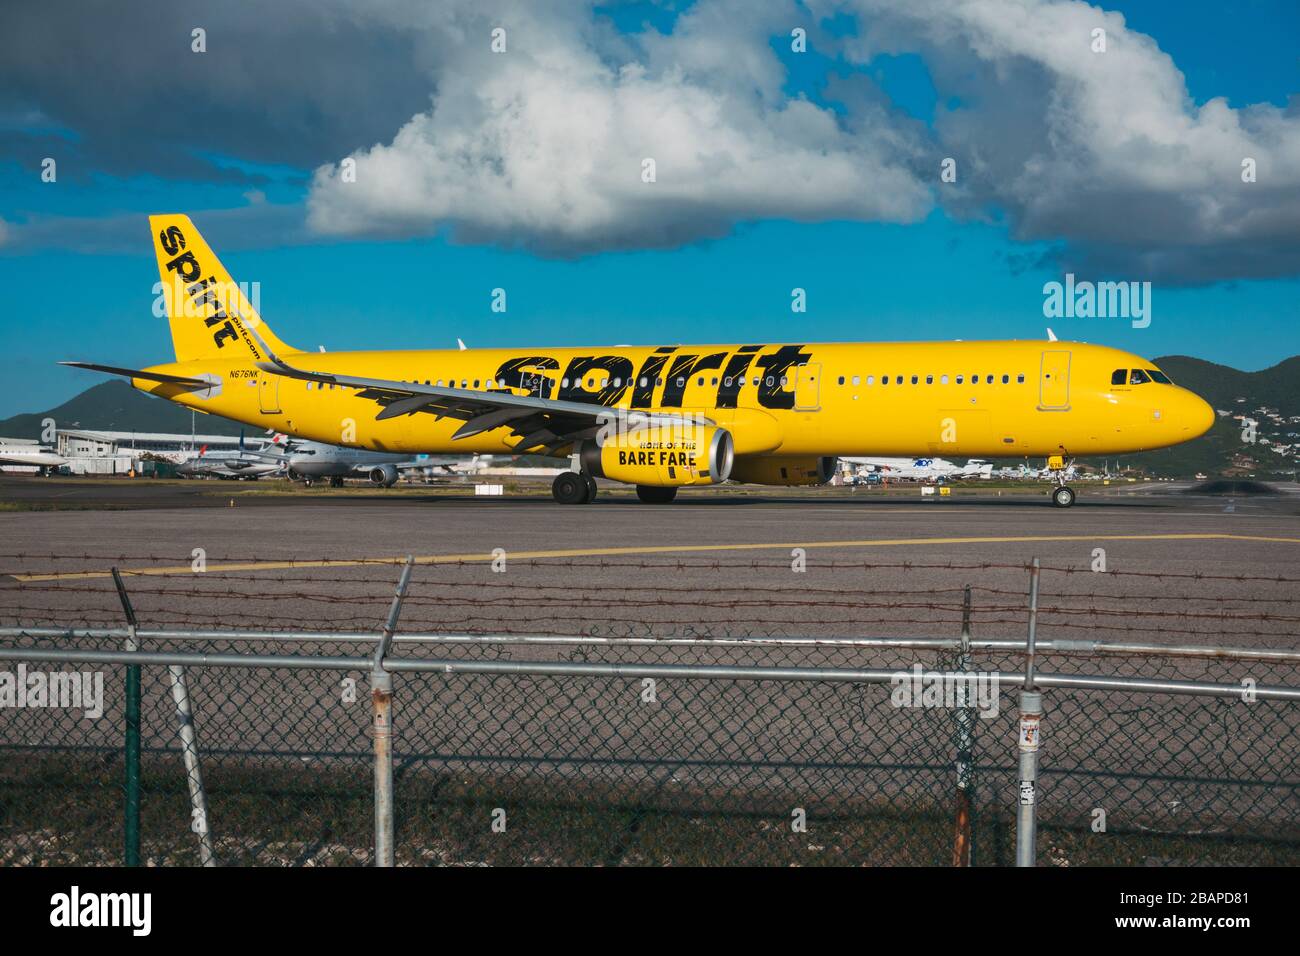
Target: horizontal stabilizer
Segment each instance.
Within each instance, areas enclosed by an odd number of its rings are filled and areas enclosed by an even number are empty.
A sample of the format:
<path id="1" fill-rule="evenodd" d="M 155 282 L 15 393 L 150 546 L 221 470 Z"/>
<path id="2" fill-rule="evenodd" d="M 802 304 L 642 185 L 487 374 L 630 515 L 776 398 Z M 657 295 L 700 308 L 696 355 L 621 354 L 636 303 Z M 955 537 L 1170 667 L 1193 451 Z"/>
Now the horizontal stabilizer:
<path id="1" fill-rule="evenodd" d="M 131 378 L 154 381 L 165 383 L 185 385 L 201 388 L 211 388 L 212 383 L 204 380 L 155 372 L 123 368 L 76 361 L 64 361 L 57 364 L 126 376 Z"/>

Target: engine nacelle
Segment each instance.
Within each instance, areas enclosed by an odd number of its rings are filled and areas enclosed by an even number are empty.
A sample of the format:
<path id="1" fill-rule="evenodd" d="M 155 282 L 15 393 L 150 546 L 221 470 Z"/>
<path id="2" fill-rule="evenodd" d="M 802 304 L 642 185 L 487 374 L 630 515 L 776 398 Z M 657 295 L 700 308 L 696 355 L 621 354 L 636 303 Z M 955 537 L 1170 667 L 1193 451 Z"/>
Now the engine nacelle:
<path id="1" fill-rule="evenodd" d="M 790 486 L 808 486 L 824 484 L 833 476 L 837 459 L 833 457 L 777 456 L 748 456 L 737 458 L 730 477 L 737 482 L 767 485 Z"/>
<path id="2" fill-rule="evenodd" d="M 368 476 L 370 481 L 374 484 L 384 487 L 391 487 L 398 479 L 398 469 L 392 464 L 384 464 L 375 466 L 371 469 Z"/>
<path id="3" fill-rule="evenodd" d="M 734 459 L 734 447 L 731 434 L 725 429 L 709 425 L 683 427 L 650 427 L 618 432 L 600 445 L 595 441 L 584 442 L 580 453 L 583 469 L 595 477 L 603 477 L 631 484 L 664 487 L 719 484 L 730 475 Z"/>

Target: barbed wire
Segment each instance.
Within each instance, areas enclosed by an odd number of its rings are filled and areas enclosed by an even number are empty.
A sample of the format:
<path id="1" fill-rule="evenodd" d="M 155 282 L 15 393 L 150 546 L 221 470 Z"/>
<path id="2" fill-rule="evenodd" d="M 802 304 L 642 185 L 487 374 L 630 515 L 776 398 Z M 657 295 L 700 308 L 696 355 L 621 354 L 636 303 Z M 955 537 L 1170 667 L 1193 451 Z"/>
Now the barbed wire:
<path id="1" fill-rule="evenodd" d="M 395 567 L 405 563 L 406 555 L 345 557 L 334 555 L 309 556 L 299 553 L 291 557 L 266 555 L 204 555 L 204 563 L 215 566 L 204 572 L 190 570 L 195 559 L 192 553 L 176 555 L 131 553 L 105 554 L 58 552 L 0 552 L 0 560 L 69 562 L 75 561 L 95 563 L 99 566 L 78 572 L 38 569 L 29 566 L 0 570 L 0 575 L 32 576 L 47 573 L 107 573 L 109 564 L 121 566 L 123 574 L 131 574 L 132 566 L 146 563 L 175 565 L 178 574 L 218 572 L 223 564 L 240 566 L 269 565 L 274 570 L 318 571 L 323 568 L 348 568 Z M 513 559 L 506 548 L 504 557 L 521 565 L 610 570 L 642 570 L 721 571 L 772 570 L 791 571 L 791 561 L 770 562 L 710 559 L 698 561 L 682 558 L 655 561 L 607 556 L 597 560 L 548 555 L 521 549 Z M 1191 582 L 1214 581 L 1300 584 L 1300 579 L 1278 574 L 1217 573 L 1206 571 L 1141 571 L 1113 567 L 1100 572 L 1089 566 L 1040 565 L 1041 573 L 1055 574 L 1183 580 Z M 920 562 L 914 561 L 886 562 L 818 560 L 812 551 L 805 558 L 808 567 L 822 571 L 841 572 L 887 570 L 920 571 L 985 570 L 1029 572 L 1030 562 Z M 495 557 L 487 551 L 480 557 L 416 556 L 416 565 L 445 569 L 480 568 Z M 815 546 L 819 542 L 807 542 L 805 546 Z"/>

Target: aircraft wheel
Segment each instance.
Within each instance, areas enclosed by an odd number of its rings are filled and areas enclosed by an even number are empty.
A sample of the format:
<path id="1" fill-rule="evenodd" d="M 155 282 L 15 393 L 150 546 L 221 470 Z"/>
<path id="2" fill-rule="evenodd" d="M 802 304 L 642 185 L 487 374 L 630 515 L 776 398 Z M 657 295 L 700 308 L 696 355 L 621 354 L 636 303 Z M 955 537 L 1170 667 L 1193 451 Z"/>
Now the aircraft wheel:
<path id="1" fill-rule="evenodd" d="M 335 488 L 340 488 L 344 487 L 344 479 L 339 476 L 334 476 L 330 478 L 330 487 Z"/>
<path id="2" fill-rule="evenodd" d="M 315 483 L 315 479 L 309 476 L 303 478 L 303 482 L 304 486 L 308 488 L 312 487 Z"/>
<path id="3" fill-rule="evenodd" d="M 1055 506 L 1061 508 L 1068 508 L 1074 504 L 1076 497 L 1075 491 L 1067 486 L 1063 485 L 1056 488 L 1052 493 L 1052 501 Z"/>
<path id="4" fill-rule="evenodd" d="M 597 484 L 594 477 L 583 472 L 582 476 L 586 483 L 588 490 L 585 503 L 589 503 L 594 500 L 598 492 Z"/>
<path id="5" fill-rule="evenodd" d="M 588 500 L 588 486 L 582 475 L 575 472 L 564 472 L 557 476 L 553 482 L 552 493 L 556 501 L 561 504 L 582 504 Z"/>
<path id="6" fill-rule="evenodd" d="M 641 485 L 637 485 L 636 489 L 638 497 L 642 503 L 651 504 L 667 504 L 672 502 L 675 498 L 677 491 L 677 487 L 665 487 Z"/>

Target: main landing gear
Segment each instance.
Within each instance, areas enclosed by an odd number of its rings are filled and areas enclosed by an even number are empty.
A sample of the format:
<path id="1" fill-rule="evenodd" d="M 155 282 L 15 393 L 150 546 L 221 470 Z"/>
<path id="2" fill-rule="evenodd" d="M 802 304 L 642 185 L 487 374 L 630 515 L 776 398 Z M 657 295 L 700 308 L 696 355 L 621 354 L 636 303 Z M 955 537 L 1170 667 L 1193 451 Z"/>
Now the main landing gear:
<path id="1" fill-rule="evenodd" d="M 556 477 L 552 486 L 552 495 L 559 504 L 588 504 L 597 496 L 597 486 L 594 478 L 586 473 L 564 472 Z"/>

